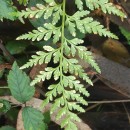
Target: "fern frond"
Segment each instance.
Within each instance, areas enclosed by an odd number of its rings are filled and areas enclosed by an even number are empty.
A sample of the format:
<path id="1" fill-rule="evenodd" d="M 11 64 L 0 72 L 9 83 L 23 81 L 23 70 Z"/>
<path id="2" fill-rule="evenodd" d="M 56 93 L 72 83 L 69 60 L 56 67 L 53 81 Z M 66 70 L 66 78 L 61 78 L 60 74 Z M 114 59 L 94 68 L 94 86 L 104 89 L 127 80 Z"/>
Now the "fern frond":
<path id="1" fill-rule="evenodd" d="M 73 36 L 75 37 L 76 35 L 76 28 L 82 33 L 92 33 L 97 34 L 101 36 L 110 37 L 116 39 L 118 39 L 118 37 L 109 31 L 102 25 L 98 22 L 94 20 L 92 19 L 94 18 L 89 17 L 82 19 L 76 18 L 77 16 L 78 15 L 74 16 L 76 15 L 69 17 L 68 17 L 66 21 L 67 26 L 68 24 L 68 29 L 72 35 Z"/>
<path id="2" fill-rule="evenodd" d="M 77 77 L 71 76 L 66 77 L 68 76 L 64 76 L 63 79 L 63 81 L 67 81 L 63 83 L 65 88 L 69 86 L 70 89 L 73 89 L 87 97 L 91 96 L 90 95 L 86 89 L 81 83 L 80 85 L 80 81 L 75 78 Z"/>
<path id="3" fill-rule="evenodd" d="M 74 129 L 74 130 L 78 130 L 75 124 L 73 123 L 73 121 L 77 121 L 80 122 L 80 118 L 77 115 L 71 112 L 69 112 L 66 114 L 67 115 L 66 118 L 63 119 L 62 123 L 61 123 L 61 128 L 65 127 L 65 130 L 73 130 Z M 65 126 L 66 126 L 66 127 Z"/>
<path id="4" fill-rule="evenodd" d="M 75 39 L 71 40 L 66 39 L 65 42 L 65 44 L 70 44 L 65 46 L 65 47 L 68 46 L 67 50 L 68 48 L 72 48 L 70 49 L 71 51 L 71 53 L 73 57 L 76 55 L 76 51 L 78 51 L 78 56 L 93 67 L 98 73 L 101 73 L 101 71 L 98 65 L 95 61 L 93 57 L 91 52 L 86 50 L 88 49 L 87 48 L 83 46 L 75 46 L 77 45 L 77 41 L 76 43 L 77 40 L 79 44 L 82 44 L 83 43 L 82 40 L 76 38 L 76 41 Z M 75 47 L 74 53 L 72 47 L 69 46 L 73 46 L 74 49 Z M 79 68 L 80 70 L 82 69 L 80 68 Z M 70 61 L 69 63 L 71 63 Z M 73 42 L 74 41 L 76 42 Z M 66 48 L 65 49 L 66 51 Z"/>
<path id="5" fill-rule="evenodd" d="M 26 8 L 26 10 L 22 10 L 21 12 L 18 12 L 18 16 L 21 18 L 40 18 L 44 13 L 44 18 L 47 19 L 52 15 L 54 7 L 53 6 L 51 7 L 47 7 L 41 4 L 37 4 L 36 7 Z"/>
<path id="6" fill-rule="evenodd" d="M 44 37 L 45 42 L 46 41 L 50 39 L 52 35 L 54 35 L 53 38 L 54 36 L 53 42 L 56 43 L 59 39 L 61 35 L 60 29 L 62 28 L 58 27 L 55 27 L 51 24 L 46 24 L 48 23 L 44 24 L 44 27 L 38 27 L 37 30 L 33 30 L 33 31 L 26 34 L 24 34 L 18 37 L 16 40 L 21 40 L 26 39 L 24 40 L 28 39 L 26 40 L 38 41 L 42 40 Z"/>
<path id="7" fill-rule="evenodd" d="M 38 55 L 32 55 L 32 59 L 29 60 L 26 64 L 19 68 L 22 69 L 23 69 L 31 67 L 37 65 L 35 64 L 40 64 L 40 65 L 44 63 L 49 63 L 53 54 L 56 54 L 54 53 L 58 50 L 54 50 L 52 47 L 48 46 L 50 47 L 46 46 L 48 47 L 44 46 L 44 50 L 45 50 L 49 52 L 39 51 L 35 53 Z"/>
<path id="8" fill-rule="evenodd" d="M 78 104 L 88 105 L 87 101 L 85 101 L 81 95 L 82 94 L 88 96 L 89 96 L 88 91 L 85 90 L 87 89 L 81 89 L 85 87 L 81 84 L 80 85 L 80 81 L 74 79 L 76 79 L 76 78 L 72 76 L 63 76 L 63 80 L 67 79 L 68 81 L 68 85 L 66 86 L 64 86 L 63 82 L 64 84 L 65 82 L 63 81 L 57 84 L 49 86 L 49 89 L 50 91 L 46 93 L 47 99 L 49 99 L 51 102 L 53 99 L 54 101 L 53 105 L 52 103 L 51 112 L 52 114 L 57 108 L 57 107 L 61 108 L 59 107 L 64 106 L 60 109 L 59 110 L 58 114 L 56 118 L 57 120 L 61 118 L 63 115 L 68 116 L 65 118 L 68 118 L 69 122 L 75 121 L 74 120 L 78 121 L 81 120 L 77 117 L 73 119 L 72 117 L 73 117 L 77 116 L 70 111 L 75 110 L 76 110 L 80 112 L 84 112 L 84 109 Z M 67 125 L 71 125 L 69 123 L 67 124 L 65 123 L 64 125 L 64 121 L 63 119 L 61 126 L 63 126 L 64 128 L 65 124 L 67 128 Z M 57 95 L 57 94 L 62 95 L 64 95 L 54 100 Z M 71 90 L 64 90 L 68 87 L 67 86 L 71 88 L 69 89 Z M 75 89 L 75 85 L 78 88 L 78 89 Z M 79 94 L 75 91 L 76 90 L 79 92 Z M 74 88 L 72 87 L 73 85 L 74 87 Z M 71 115 L 71 116 L 68 115 L 72 114 Z M 73 83 L 70 82 L 72 81 Z"/>
<path id="9" fill-rule="evenodd" d="M 109 2 L 109 0 L 85 0 L 86 4 L 87 7 L 92 10 L 96 9 L 100 9 L 99 8 L 106 14 L 106 13 L 113 14 L 114 14 L 123 18 L 127 17 L 126 16 L 122 11 L 117 8 L 114 4 Z"/>
<path id="10" fill-rule="evenodd" d="M 118 37 L 109 31 L 105 28 L 104 28 L 103 24 L 102 26 L 99 22 L 93 20 L 93 18 L 89 17 L 87 19 L 86 17 L 83 21 L 85 29 L 87 33 L 92 33 L 97 34 L 101 36 L 110 37 L 116 39 L 118 39 Z"/>
<path id="11" fill-rule="evenodd" d="M 52 74 L 58 69 L 56 68 L 47 67 L 46 69 L 45 67 L 45 71 L 40 71 L 40 74 L 38 75 L 37 76 L 31 83 L 31 87 L 32 86 L 39 82 L 44 81 L 46 80 L 44 79 L 49 80 L 52 76 Z"/>
<path id="12" fill-rule="evenodd" d="M 43 81 L 53 78 L 56 82 L 48 87 L 49 91 L 46 94 L 46 98 L 43 102 L 42 106 L 44 107 L 46 105 L 50 102 L 52 102 L 51 115 L 54 111 L 59 110 L 58 115 L 57 113 L 56 119 L 60 119 L 61 117 L 65 116 L 61 123 L 61 128 L 65 127 L 65 130 L 77 130 L 77 128 L 73 121 L 80 121 L 79 117 L 72 111 L 86 112 L 81 105 L 88 105 L 87 101 L 83 98 L 89 96 L 88 92 L 84 86 L 80 81 L 80 79 L 85 80 L 87 84 L 93 85 L 92 81 L 87 74 L 84 69 L 79 63 L 77 57 L 86 62 L 93 68 L 96 72 L 101 73 L 100 69 L 95 61 L 91 52 L 87 50 L 87 48 L 81 45 L 84 41 L 76 37 L 77 35 L 77 30 L 84 34 L 89 33 L 99 34 L 98 35 L 117 39 L 117 36 L 116 36 L 105 28 L 100 23 L 96 21 L 92 18 L 88 16 L 89 12 L 83 8 L 84 0 L 75 0 L 75 3 L 79 11 L 75 12 L 72 16 L 66 15 L 66 0 L 61 3 L 55 2 L 55 0 L 45 0 L 45 5 L 36 4 L 36 7 L 28 8 L 24 11 L 18 13 L 19 18 L 39 18 L 43 15 L 45 20 L 51 18 L 52 23 L 44 23 L 43 27 L 39 27 L 35 30 L 32 31 L 17 38 L 17 40 L 24 39 L 35 41 L 39 41 L 43 39 L 46 41 L 53 37 L 53 43 L 58 43 L 57 48 L 53 48 L 49 46 L 44 46 L 44 51 L 39 51 L 23 66 L 20 68 L 22 69 L 34 66 L 34 65 L 39 64 L 48 63 L 52 61 L 55 65 L 55 67 L 46 67 L 45 70 L 41 71 L 31 83 L 31 85 L 34 85 L 42 80 Z M 95 9 L 100 8 L 104 13 L 115 14 L 121 17 L 125 17 L 124 13 L 123 13 L 112 4 L 107 1 L 109 0 L 85 0 L 87 7 L 91 10 Z M 67 30 L 72 35 L 67 39 L 65 32 Z M 60 47 L 59 45 L 60 42 Z"/>
<path id="13" fill-rule="evenodd" d="M 92 66 L 92 68 L 93 68 L 99 73 L 101 73 L 101 71 L 98 65 L 95 61 L 93 56 L 92 55 L 90 51 L 83 51 L 82 46 L 81 47 L 79 46 L 77 47 L 76 47 L 78 51 L 79 57 Z"/>
<path id="14" fill-rule="evenodd" d="M 16 15 L 23 23 L 23 18 L 37 18 L 37 19 L 43 16 L 44 16 L 44 19 L 50 19 L 48 18 L 52 17 L 52 23 L 53 25 L 57 24 L 58 20 L 59 21 L 62 14 L 62 12 L 61 5 L 57 5 L 56 3 L 52 2 L 53 3 L 49 5 L 51 6 L 45 6 L 41 4 L 36 4 L 36 5 L 35 7 L 27 8 L 25 9 L 27 10 L 22 10 L 21 12 L 17 12 Z"/>

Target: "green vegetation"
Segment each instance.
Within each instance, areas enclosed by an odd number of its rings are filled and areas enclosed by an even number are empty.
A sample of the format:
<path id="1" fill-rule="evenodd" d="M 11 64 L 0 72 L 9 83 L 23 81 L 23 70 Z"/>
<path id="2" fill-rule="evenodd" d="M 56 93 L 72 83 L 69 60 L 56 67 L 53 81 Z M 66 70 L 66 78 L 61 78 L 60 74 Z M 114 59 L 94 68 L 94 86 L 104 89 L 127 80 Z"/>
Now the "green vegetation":
<path id="1" fill-rule="evenodd" d="M 102 25 L 97 21 L 96 21 L 90 16 L 90 12 L 96 9 L 101 9 L 103 13 L 107 13 L 116 15 L 122 18 L 126 17 L 123 12 L 118 9 L 111 3 L 107 0 L 75 0 L 75 4 L 77 7 L 77 9 L 73 15 L 66 14 L 66 4 L 67 0 L 58 1 L 52 0 L 45 0 L 45 2 L 36 4 L 35 6 L 26 8 L 26 10 L 19 11 L 15 11 L 16 9 L 12 4 L 11 0 L 6 1 L 2 0 L 0 2 L 0 19 L 6 18 L 12 20 L 18 19 L 24 23 L 24 18 L 28 18 L 39 19 L 42 17 L 47 23 L 43 22 L 43 24 L 30 32 L 29 32 L 18 37 L 17 40 L 47 41 L 52 39 L 52 45 L 44 45 L 42 51 L 37 51 L 28 62 L 19 68 L 16 62 L 14 62 L 12 69 L 9 73 L 8 78 L 8 86 L 11 91 L 12 96 L 18 101 L 24 104 L 32 98 L 34 94 L 34 87 L 38 82 L 47 80 L 54 79 L 55 83 L 48 86 L 49 91 L 46 94 L 46 99 L 43 100 L 42 107 L 44 108 L 47 104 L 51 102 L 52 104 L 50 111 L 51 115 L 54 111 L 58 110 L 58 113 L 56 117 L 57 120 L 61 119 L 62 115 L 64 118 L 61 122 L 61 128 L 65 128 L 65 130 L 77 130 L 77 126 L 75 125 L 74 121 L 80 121 L 80 119 L 74 111 L 85 112 L 83 105 L 88 105 L 88 102 L 83 98 L 90 95 L 84 86 L 80 81 L 80 79 L 85 80 L 87 84 L 93 85 L 92 81 L 83 68 L 79 63 L 78 58 L 89 64 L 97 73 L 102 73 L 92 54 L 87 48 L 82 45 L 84 41 L 82 36 L 86 34 L 98 34 L 98 35 L 115 39 L 118 39 L 116 35 L 115 35 L 109 31 Z M 47 128 L 46 124 L 44 122 L 44 117 L 40 111 L 31 107 L 24 106 L 22 113 L 23 121 L 25 130 L 43 130 Z M 36 78 L 30 82 L 29 77 L 20 69 L 25 69 L 34 66 L 38 64 L 47 64 L 53 62 L 55 66 L 47 67 L 36 76 Z M 18 0 L 20 5 L 21 4 L 25 5 L 30 1 L 26 0 Z M 6 14 L 2 14 L 4 8 Z M 22 51 L 27 47 L 25 47 Z"/>

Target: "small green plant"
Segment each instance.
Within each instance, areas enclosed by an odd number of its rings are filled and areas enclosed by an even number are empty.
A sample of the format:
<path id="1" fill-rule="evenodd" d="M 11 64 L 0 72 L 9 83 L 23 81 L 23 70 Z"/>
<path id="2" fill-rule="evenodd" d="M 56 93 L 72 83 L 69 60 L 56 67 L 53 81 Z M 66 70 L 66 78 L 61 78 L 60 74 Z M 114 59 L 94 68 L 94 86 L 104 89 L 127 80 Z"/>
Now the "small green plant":
<path id="1" fill-rule="evenodd" d="M 52 102 L 51 113 L 53 113 L 57 108 L 59 111 L 56 117 L 58 121 L 63 115 L 64 117 L 61 123 L 61 128 L 65 127 L 65 130 L 72 130 L 72 129 L 76 130 L 77 128 L 73 121 L 80 121 L 80 119 L 73 111 L 75 110 L 81 112 L 85 112 L 81 105 L 88 105 L 87 101 L 84 100 L 83 95 L 87 97 L 90 96 L 84 85 L 80 83 L 80 78 L 86 81 L 88 84 L 93 85 L 93 84 L 89 77 L 85 72 L 83 68 L 75 57 L 76 55 L 83 60 L 89 64 L 99 73 L 100 73 L 99 67 L 95 61 L 90 51 L 88 51 L 86 47 L 82 46 L 83 40 L 79 38 L 77 31 L 84 34 L 89 33 L 99 34 L 101 36 L 109 37 L 117 39 L 117 37 L 106 29 L 100 23 L 96 21 L 91 17 L 89 17 L 90 10 L 101 9 L 105 13 L 114 14 L 121 17 L 125 17 L 126 16 L 111 3 L 107 0 L 84 0 L 86 1 L 78 0 L 74 0 L 77 7 L 77 11 L 72 15 L 68 15 L 66 12 L 66 0 L 59 1 L 51 0 L 45 0 L 45 4 L 38 4 L 34 7 L 28 8 L 17 13 L 19 19 L 23 21 L 23 18 L 35 18 L 37 19 L 43 16 L 45 20 L 51 18 L 50 23 L 46 23 L 42 26 L 33 31 L 23 35 L 17 38 L 17 40 L 27 39 L 34 41 L 39 41 L 43 39 L 46 41 L 53 37 L 53 43 L 56 47 L 54 48 L 50 46 L 43 46 L 43 51 L 39 51 L 34 55 L 32 57 L 25 65 L 20 68 L 23 69 L 31 67 L 37 64 L 49 63 L 51 61 L 58 66 L 54 67 L 46 67 L 45 70 L 41 71 L 39 75 L 31 82 L 31 85 L 34 85 L 42 80 L 42 81 L 49 80 L 52 76 L 56 82 L 48 87 L 49 91 L 46 94 L 46 99 L 43 101 L 42 108 L 50 102 Z M 84 10 L 84 5 L 87 5 L 88 10 Z M 71 36 L 72 37 L 67 37 L 66 30 Z M 60 45 L 56 43 L 60 43 Z"/>
<path id="2" fill-rule="evenodd" d="M 18 101 L 23 104 L 27 104 L 25 103 L 30 100 L 33 96 L 35 92 L 35 90 L 34 86 L 30 86 L 30 80 L 28 76 L 27 76 L 25 72 L 22 72 L 22 70 L 20 70 L 16 62 L 15 61 L 12 67 L 12 69 L 9 73 L 8 78 L 8 87 L 10 88 L 12 96 Z M 32 106 L 28 106 L 24 105 L 26 106 L 22 109 L 22 117 L 24 125 L 25 130 L 35 130 L 37 129 L 42 130 L 46 129 L 46 124 L 43 122 L 44 118 L 43 114 L 38 110 L 34 108 L 30 107 Z M 6 109 L 4 110 L 8 110 L 9 106 L 7 101 L 4 101 Z"/>
<path id="3" fill-rule="evenodd" d="M 105 13 L 114 14 L 122 18 L 127 17 L 108 0 L 75 0 L 75 4 L 77 7 L 77 11 L 72 15 L 66 14 L 66 5 L 69 0 L 44 0 L 44 4 L 38 4 L 34 7 L 26 8 L 27 9 L 16 13 L 17 17 L 24 23 L 24 18 L 33 18 L 38 19 L 43 17 L 44 21 L 49 20 L 41 26 L 31 32 L 22 35 L 17 38 L 17 40 L 26 40 L 39 41 L 43 40 L 47 41 L 53 37 L 53 47 L 47 45 L 43 46 L 43 51 L 38 51 L 26 64 L 21 67 L 21 69 L 29 68 L 38 64 L 47 64 L 53 61 L 56 67 L 46 67 L 45 70 L 41 71 L 39 75 L 30 83 L 30 81 L 26 74 L 19 69 L 16 63 L 14 63 L 13 67 L 9 74 L 8 79 L 8 83 L 12 94 L 18 101 L 22 103 L 26 103 L 26 101 L 30 100 L 34 93 L 34 85 L 41 81 L 49 80 L 54 77 L 55 83 L 48 86 L 49 91 L 46 94 L 46 99 L 43 101 L 42 108 L 50 102 L 53 104 L 50 110 L 51 114 L 58 109 L 58 113 L 56 119 L 58 120 L 64 116 L 61 122 L 61 128 L 65 128 L 65 130 L 78 130 L 74 122 L 75 121 L 80 121 L 80 118 L 74 112 L 76 111 L 81 112 L 85 112 L 82 106 L 84 105 L 88 105 L 87 101 L 83 98 L 89 96 L 89 93 L 84 86 L 80 81 L 80 79 L 85 80 L 88 84 L 93 85 L 91 80 L 83 68 L 79 63 L 77 57 L 86 62 L 93 68 L 96 72 L 101 73 L 99 66 L 97 65 L 91 52 L 87 50 L 87 48 L 82 45 L 84 41 L 79 37 L 79 33 L 82 34 L 88 34 L 93 33 L 98 35 L 112 38 L 117 39 L 115 35 L 109 31 L 102 25 L 89 16 L 90 12 L 96 9 L 101 9 Z M 41 113 L 35 109 L 30 107 L 25 107 L 23 111 L 23 118 L 25 130 L 29 130 L 29 127 L 35 130 L 37 129 L 35 124 L 39 125 L 39 130 L 45 129 L 43 121 L 43 117 Z M 28 0 L 18 0 L 20 4 L 26 5 L 28 2 Z M 35 120 L 35 117 L 39 117 L 37 120 Z M 29 122 L 27 125 L 27 120 Z M 34 114 L 35 116 L 31 115 Z"/>

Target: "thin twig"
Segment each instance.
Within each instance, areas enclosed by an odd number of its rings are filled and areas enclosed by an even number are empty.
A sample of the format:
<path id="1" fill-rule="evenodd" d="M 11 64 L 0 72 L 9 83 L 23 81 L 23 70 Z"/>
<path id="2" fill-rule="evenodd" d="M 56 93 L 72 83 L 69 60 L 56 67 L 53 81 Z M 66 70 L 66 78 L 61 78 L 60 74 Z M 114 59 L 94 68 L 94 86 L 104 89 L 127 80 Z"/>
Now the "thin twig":
<path id="1" fill-rule="evenodd" d="M 88 108 L 85 109 L 85 111 L 89 111 L 89 110 L 92 110 L 94 108 L 102 104 L 107 104 L 107 103 L 123 103 L 123 102 L 130 102 L 130 99 L 127 100 L 112 100 L 112 101 L 88 101 L 89 104 L 91 104 L 94 103 L 94 105 L 90 106 Z M 128 117 L 130 123 L 130 115 Z M 80 112 L 78 114 L 81 114 Z M 126 114 L 128 115 L 129 113 Z M 125 107 L 124 107 L 125 108 Z M 128 112 L 128 111 L 127 111 Z"/>
<path id="2" fill-rule="evenodd" d="M 102 104 L 103 103 L 99 103 L 95 104 L 91 106 L 90 106 L 84 110 L 87 111 L 85 112 L 89 111 Z"/>
<path id="3" fill-rule="evenodd" d="M 125 104 L 123 103 L 122 103 L 126 112 L 129 122 L 130 124 L 130 114 L 127 109 Z"/>
<path id="4" fill-rule="evenodd" d="M 113 103 L 117 103 L 130 102 L 130 99 L 125 99 L 127 100 L 115 100 L 103 101 L 88 101 L 88 103 L 99 103 L 97 104 L 101 103 L 100 104 Z"/>

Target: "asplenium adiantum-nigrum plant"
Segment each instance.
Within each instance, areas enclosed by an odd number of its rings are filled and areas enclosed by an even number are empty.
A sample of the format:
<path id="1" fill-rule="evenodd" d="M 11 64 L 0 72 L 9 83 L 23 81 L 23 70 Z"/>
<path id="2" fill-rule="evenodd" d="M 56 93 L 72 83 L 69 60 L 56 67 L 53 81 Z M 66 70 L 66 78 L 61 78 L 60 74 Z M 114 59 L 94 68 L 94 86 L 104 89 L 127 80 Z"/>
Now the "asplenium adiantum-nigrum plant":
<path id="1" fill-rule="evenodd" d="M 75 55 L 86 62 L 100 74 L 100 69 L 93 57 L 91 52 L 87 50 L 87 47 L 82 46 L 83 40 L 78 37 L 77 29 L 80 33 L 87 34 L 93 33 L 98 35 L 112 38 L 117 39 L 117 37 L 109 31 L 102 25 L 89 16 L 89 13 L 94 10 L 99 8 L 105 13 L 113 14 L 122 17 L 126 17 L 123 12 L 118 9 L 111 3 L 107 0 L 74 0 L 77 7 L 77 11 L 72 15 L 66 14 L 66 2 L 70 2 L 67 0 L 45 0 L 43 4 L 38 4 L 34 7 L 28 8 L 17 13 L 20 20 L 23 20 L 23 18 L 33 18 L 37 19 L 43 16 L 45 20 L 50 18 L 50 22 L 45 23 L 41 26 L 31 32 L 22 35 L 17 38 L 17 40 L 28 39 L 28 40 L 37 41 L 43 40 L 48 41 L 52 36 L 53 40 L 54 48 L 51 46 L 43 46 L 43 51 L 39 51 L 24 65 L 20 68 L 23 69 L 28 68 L 36 65 L 45 63 L 47 64 L 51 61 L 58 66 L 54 67 L 47 67 L 42 71 L 37 76 L 31 83 L 31 85 L 35 85 L 37 82 L 48 80 L 53 77 L 56 82 L 48 87 L 49 91 L 46 94 L 46 99 L 43 101 L 42 108 L 50 102 L 53 104 L 50 110 L 51 113 L 58 109 L 58 113 L 56 117 L 58 121 L 63 115 L 64 117 L 61 122 L 61 127 L 67 130 L 78 130 L 74 122 L 75 121 L 80 121 L 80 118 L 72 111 L 85 112 L 81 105 L 88 105 L 87 101 L 83 98 L 84 96 L 88 97 L 90 95 L 86 89 L 79 79 L 85 80 L 88 84 L 93 85 L 91 80 L 83 68 L 79 63 L 79 62 L 75 57 Z M 88 8 L 84 10 L 84 6 Z"/>

